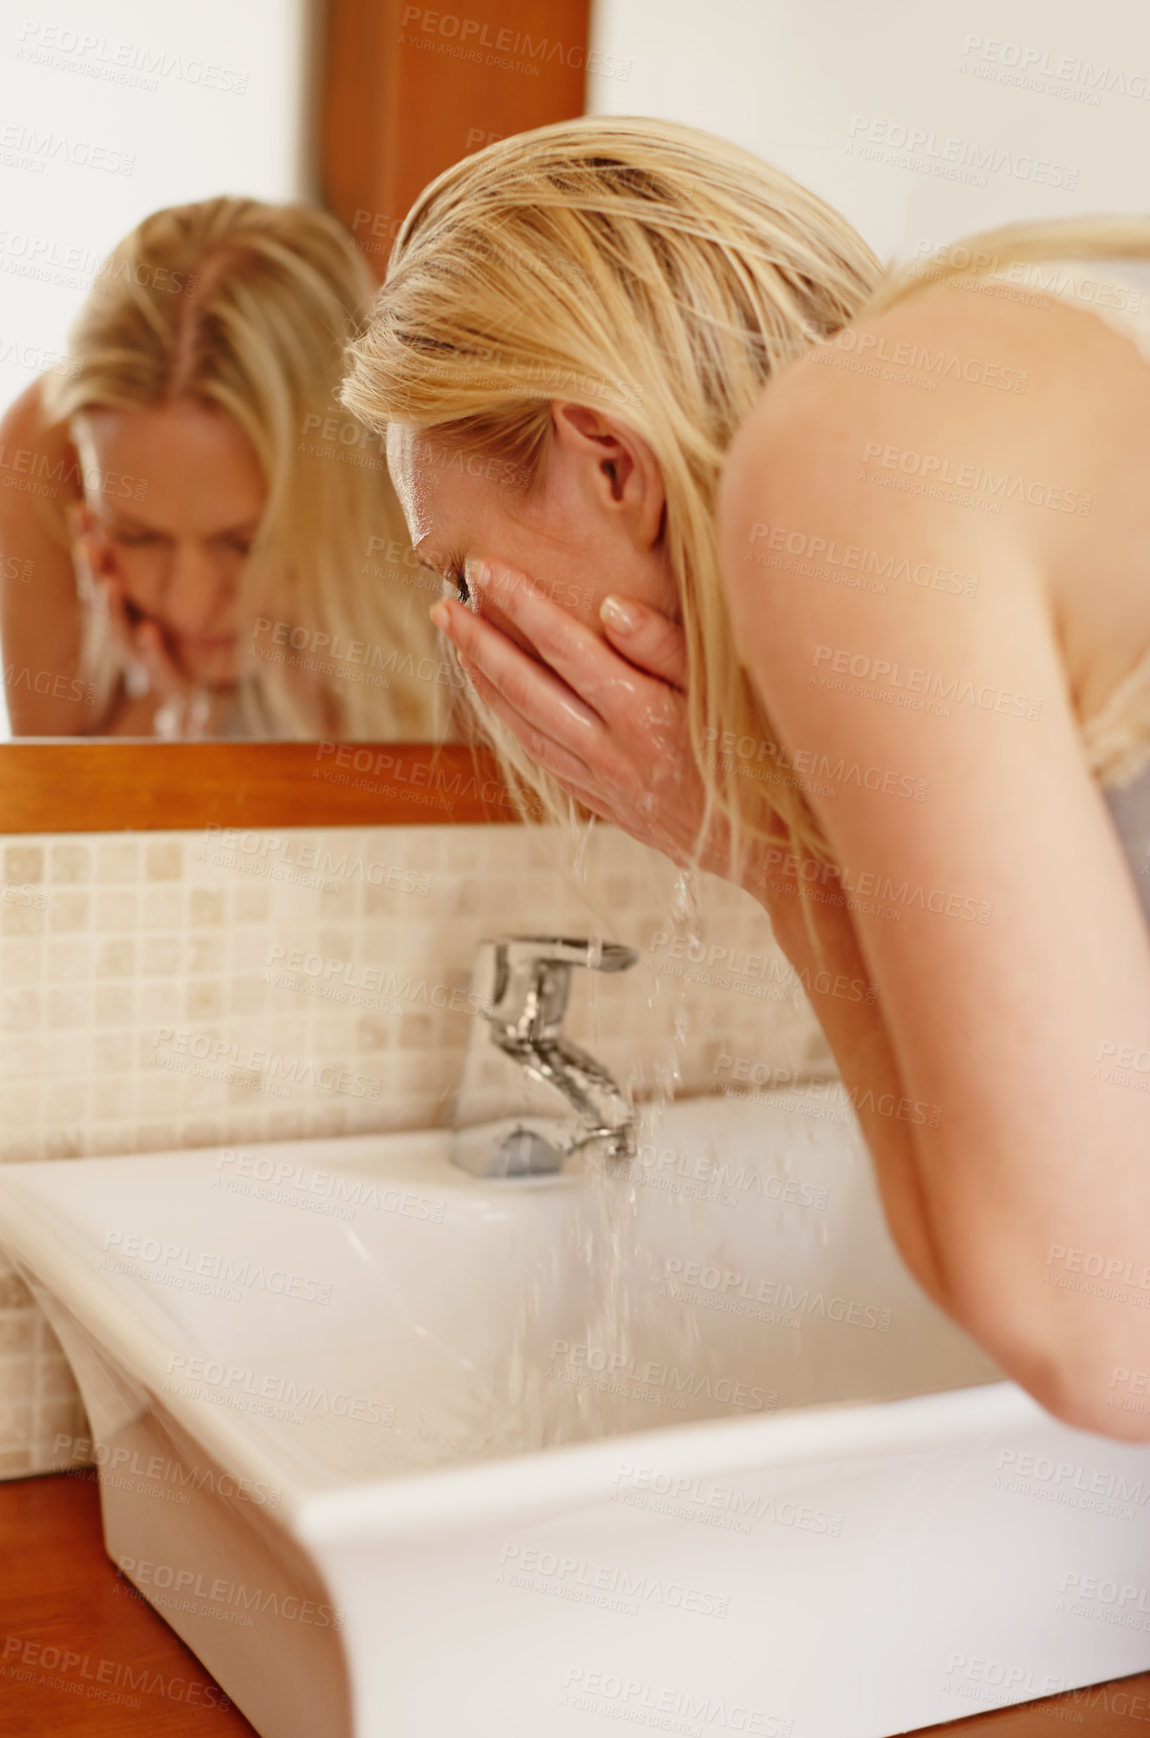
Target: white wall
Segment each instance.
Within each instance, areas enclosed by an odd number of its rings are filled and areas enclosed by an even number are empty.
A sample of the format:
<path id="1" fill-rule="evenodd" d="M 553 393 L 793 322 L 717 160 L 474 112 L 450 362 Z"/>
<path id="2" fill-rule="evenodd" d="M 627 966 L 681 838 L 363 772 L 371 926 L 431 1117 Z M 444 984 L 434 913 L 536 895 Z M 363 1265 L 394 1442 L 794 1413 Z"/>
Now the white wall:
<path id="1" fill-rule="evenodd" d="M 280 200 L 304 192 L 308 0 L 128 0 L 55 0 L 49 5 L 5 6 L 0 22 L 0 407 L 8 403 L 64 349 L 66 333 L 102 257 L 142 216 L 161 206 L 229 191 Z"/>
<path id="2" fill-rule="evenodd" d="M 804 182 L 843 212 L 883 257 L 1016 219 L 1150 209 L 1147 174 L 1150 133 L 1150 6 L 1136 0 L 900 0 L 594 0 L 594 42 L 612 76 L 591 75 L 587 107 L 598 114 L 656 114 L 708 128 L 753 149 Z M 1021 88 L 1018 79 L 1034 80 L 1040 89 Z"/>

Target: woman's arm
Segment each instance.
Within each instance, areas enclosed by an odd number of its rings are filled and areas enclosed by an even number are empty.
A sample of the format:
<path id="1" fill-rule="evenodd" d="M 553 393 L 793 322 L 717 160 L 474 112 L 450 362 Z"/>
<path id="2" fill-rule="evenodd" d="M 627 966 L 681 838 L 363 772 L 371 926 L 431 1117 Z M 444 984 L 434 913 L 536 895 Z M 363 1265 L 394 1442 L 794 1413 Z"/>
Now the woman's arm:
<path id="1" fill-rule="evenodd" d="M 727 469 L 721 512 L 731 607 L 752 674 L 789 751 L 925 781 L 926 801 L 913 803 L 848 780 L 810 799 L 842 867 L 860 959 L 880 998 L 891 1071 L 911 1102 L 939 1107 L 937 1126 L 876 1118 L 868 1128 L 881 1176 L 893 1167 L 912 1227 L 918 1210 L 945 1306 L 1035 1397 L 1068 1422 L 1114 1435 L 1150 1438 L 1150 1419 L 1118 1407 L 1125 1372 L 1150 1368 L 1150 1096 L 1107 1082 L 1100 1060 L 1114 1048 L 1150 1045 L 1150 942 L 1128 868 L 1081 751 L 1045 578 L 1059 545 L 1035 512 L 1054 490 L 1097 495 L 1097 542 L 1106 524 L 1107 381 L 1081 385 L 1075 420 L 1066 415 L 1064 376 L 1013 405 L 940 387 L 932 395 L 803 363 L 774 385 L 739 438 Z M 816 563 L 785 558 L 788 532 L 826 549 L 876 551 L 896 572 L 978 574 L 974 596 L 895 579 L 885 592 L 825 583 Z M 1024 483 L 1017 506 L 921 482 L 949 464 Z M 877 1058 L 866 1033 L 821 1008 L 843 1075 L 865 1081 Z M 933 341 L 979 354 L 958 291 Z M 891 1227 L 913 1266 L 905 1224 Z"/>
<path id="2" fill-rule="evenodd" d="M 947 1307 L 942 1275 L 917 1168 L 912 1130 L 941 1113 L 939 1107 L 915 1101 L 908 1095 L 849 912 L 833 892 L 826 899 L 803 899 L 796 858 L 785 848 L 761 852 L 745 884 L 766 910 L 776 940 L 800 978 L 831 1049 L 875 1162 L 878 1187 L 889 1229 L 911 1273 L 935 1303 Z M 804 909 L 815 938 L 814 947 L 804 919 Z M 865 984 L 870 995 L 858 991 Z"/>
<path id="3" fill-rule="evenodd" d="M 91 687 L 81 676 L 83 607 L 77 591 L 73 554 L 64 538 L 67 509 L 81 499 L 75 452 L 62 429 L 45 426 L 38 381 L 10 406 L 0 423 L 0 443 L 6 456 L 5 483 L 0 493 L 0 639 L 6 701 L 13 735 L 67 736 L 89 734 L 107 727 Z"/>

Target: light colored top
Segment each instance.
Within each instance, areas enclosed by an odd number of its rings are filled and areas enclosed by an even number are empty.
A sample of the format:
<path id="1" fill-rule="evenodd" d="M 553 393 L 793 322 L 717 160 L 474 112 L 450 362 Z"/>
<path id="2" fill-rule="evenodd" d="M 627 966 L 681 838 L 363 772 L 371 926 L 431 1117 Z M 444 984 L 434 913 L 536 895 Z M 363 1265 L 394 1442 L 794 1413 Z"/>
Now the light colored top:
<path id="1" fill-rule="evenodd" d="M 1111 693 L 1100 710 L 1078 722 L 1089 769 L 1100 786 L 1123 847 L 1146 918 L 1150 926 L 1150 648 Z M 1150 364 L 1150 260 L 1066 259 L 1028 263 L 992 275 L 996 280 L 1058 296 L 1077 308 L 1089 309 L 1134 343 L 1143 359 Z"/>

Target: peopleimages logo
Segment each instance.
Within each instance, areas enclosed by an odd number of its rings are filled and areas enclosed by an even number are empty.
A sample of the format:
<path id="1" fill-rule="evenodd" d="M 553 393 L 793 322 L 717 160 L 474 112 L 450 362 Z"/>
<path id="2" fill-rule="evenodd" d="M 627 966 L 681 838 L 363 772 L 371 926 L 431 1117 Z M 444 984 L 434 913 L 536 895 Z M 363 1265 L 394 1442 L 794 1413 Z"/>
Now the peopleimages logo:
<path id="1" fill-rule="evenodd" d="M 748 1534 L 756 1522 L 766 1520 L 773 1524 L 836 1537 L 841 1535 L 843 1516 L 839 1513 L 726 1485 L 712 1478 L 670 1473 L 646 1464 L 621 1463 L 616 1475 L 612 1500 Z"/>
<path id="2" fill-rule="evenodd" d="M 252 1626 L 252 1613 L 267 1614 L 324 1628 L 343 1629 L 343 1613 L 329 1605 L 260 1587 L 250 1588 L 244 1583 L 222 1577 L 208 1578 L 198 1571 L 181 1566 L 121 1556 L 117 1560 L 120 1570 L 139 1588 L 157 1589 L 180 1600 L 198 1599 L 225 1609 L 232 1608 L 246 1628 Z M 213 1616 L 213 1612 L 200 1608 L 200 1615 Z M 155 1604 L 166 1603 L 153 1598 Z"/>
<path id="3" fill-rule="evenodd" d="M 754 1738 L 791 1738 L 794 1722 L 720 1694 L 698 1694 L 678 1686 L 659 1686 L 645 1679 L 574 1665 L 566 1673 L 559 1699 L 560 1705 L 633 1724 L 646 1724 L 659 1730 L 699 1734 L 705 1725 Z"/>
<path id="4" fill-rule="evenodd" d="M 736 1305 L 748 1303 L 768 1305 L 794 1314 L 796 1327 L 800 1316 L 821 1318 L 882 1332 L 888 1332 L 893 1321 L 890 1308 L 839 1295 L 829 1296 L 806 1285 L 800 1288 L 782 1280 L 761 1279 L 741 1271 L 670 1257 L 665 1259 L 663 1289 L 660 1293 L 689 1302 L 712 1300 L 709 1307 L 722 1307 L 733 1314 L 743 1313 Z"/>
<path id="5" fill-rule="evenodd" d="M 174 1487 L 183 1501 L 190 1501 L 190 1492 L 207 1490 L 214 1495 L 251 1502 L 271 1508 L 279 1508 L 282 1497 L 282 1488 L 240 1475 L 227 1474 L 212 1466 L 202 1468 L 162 1455 L 154 1454 L 145 1458 L 139 1451 L 120 1444 L 113 1445 L 97 1440 L 60 1433 L 53 1440 L 52 1459 L 68 1470 L 86 1471 L 87 1467 L 75 1467 L 75 1461 L 93 1461 L 97 1468 L 121 1477 L 121 1488 L 125 1488 L 128 1475 L 159 1487 Z"/>
<path id="6" fill-rule="evenodd" d="M 628 1616 L 637 1614 L 640 1604 L 648 1603 L 701 1616 L 725 1619 L 729 1609 L 729 1596 L 658 1575 L 635 1573 L 619 1566 L 597 1564 L 585 1559 L 540 1548 L 508 1543 L 503 1547 L 500 1558 L 501 1569 L 496 1582 L 526 1590 L 604 1593 L 617 1599 Z"/>
<path id="7" fill-rule="evenodd" d="M 207 1279 L 241 1294 L 243 1287 L 301 1301 L 326 1305 L 332 1297 L 332 1282 L 221 1252 L 197 1250 L 190 1245 L 112 1229 L 105 1234 L 103 1266 L 135 1273 L 151 1269 L 170 1279 Z"/>
<path id="8" fill-rule="evenodd" d="M 585 1376 L 592 1377 L 591 1386 L 602 1386 L 641 1399 L 649 1392 L 665 1396 L 665 1403 L 682 1411 L 688 1398 L 711 1400 L 749 1412 L 773 1411 L 779 1402 L 777 1393 L 727 1377 L 716 1377 L 706 1372 L 693 1371 L 596 1346 L 557 1339 L 550 1344 L 548 1379 L 578 1382 Z"/>
<path id="9" fill-rule="evenodd" d="M 317 1412 L 391 1428 L 394 1423 L 394 1406 L 384 1407 L 378 1400 L 363 1398 L 313 1383 L 300 1384 L 290 1377 L 255 1371 L 202 1357 L 174 1353 L 169 1355 L 167 1388 L 199 1398 L 217 1398 L 232 1405 L 246 1400 L 263 1401 L 293 1409 L 299 1422 L 306 1412 Z"/>

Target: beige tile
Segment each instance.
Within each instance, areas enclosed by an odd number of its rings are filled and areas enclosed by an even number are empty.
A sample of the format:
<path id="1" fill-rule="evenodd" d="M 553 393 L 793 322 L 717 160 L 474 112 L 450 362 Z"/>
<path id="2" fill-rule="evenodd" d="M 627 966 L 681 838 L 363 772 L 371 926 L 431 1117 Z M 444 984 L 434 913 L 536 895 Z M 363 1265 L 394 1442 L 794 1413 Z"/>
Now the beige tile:
<path id="1" fill-rule="evenodd" d="M 0 936 L 30 936 L 42 934 L 46 927 L 45 921 L 46 913 L 41 904 L 26 904 L 5 898 L 0 900 Z"/>
<path id="2" fill-rule="evenodd" d="M 248 924 L 266 921 L 270 908 L 270 891 L 264 886 L 237 886 L 232 892 L 232 915 L 235 922 Z"/>
<path id="3" fill-rule="evenodd" d="M 236 1015 L 249 1015 L 259 1013 L 267 1006 L 268 988 L 259 976 L 232 976 L 225 985 L 226 1013 Z"/>
<path id="4" fill-rule="evenodd" d="M 140 1096 L 135 1076 L 127 1075 L 118 1076 L 109 1073 L 94 1080 L 90 1083 L 89 1116 L 95 1122 L 104 1122 L 115 1119 L 119 1120 L 129 1113 Z"/>
<path id="5" fill-rule="evenodd" d="M 94 925 L 102 933 L 133 930 L 137 926 L 138 894 L 117 888 L 101 888 L 96 895 L 94 915 Z"/>
<path id="6" fill-rule="evenodd" d="M 65 980 L 76 983 L 85 982 L 92 977 L 91 965 L 93 952 L 91 940 L 88 936 L 77 937 L 65 935 L 51 938 L 46 944 L 44 954 L 44 978 L 48 981 Z"/>
<path id="7" fill-rule="evenodd" d="M 80 883 L 90 881 L 92 874 L 92 849 L 87 844 L 55 843 L 50 847 L 49 858 L 50 876 L 54 884 Z"/>
<path id="8" fill-rule="evenodd" d="M 139 927 L 149 930 L 175 930 L 183 925 L 185 906 L 185 890 L 181 884 L 147 884 L 138 894 Z"/>
<path id="9" fill-rule="evenodd" d="M 130 981 L 122 984 L 114 982 L 99 982 L 94 985 L 92 996 L 92 1017 L 96 1023 L 118 1025 L 125 1024 L 133 1019 L 135 1008 L 135 983 Z"/>
<path id="10" fill-rule="evenodd" d="M 51 984 L 47 987 L 44 1004 L 45 1022 L 50 1029 L 78 1027 L 91 1024 L 93 1010 L 91 986 L 82 984 Z"/>
<path id="11" fill-rule="evenodd" d="M 224 933 L 207 931 L 192 934 L 188 939 L 187 970 L 192 973 L 218 973 L 224 968 L 225 938 Z"/>
<path id="12" fill-rule="evenodd" d="M 182 937 L 174 934 L 148 934 L 141 937 L 139 957 L 141 972 L 146 975 L 173 975 L 181 969 L 182 947 Z"/>
<path id="13" fill-rule="evenodd" d="M 184 845 L 181 840 L 161 838 L 147 841 L 144 850 L 144 865 L 146 877 L 152 881 L 178 881 L 184 873 Z"/>
<path id="14" fill-rule="evenodd" d="M 189 921 L 193 926 L 200 927 L 221 925 L 225 920 L 225 902 L 223 890 L 200 887 L 194 887 L 190 890 L 189 907 Z"/>
<path id="15" fill-rule="evenodd" d="M 127 1142 L 118 1150 L 129 1150 L 140 1152 L 165 1152 L 180 1145 L 175 1118 L 170 1121 L 155 1120 L 141 1124 L 133 1132 L 133 1139 L 129 1148 Z"/>
<path id="16" fill-rule="evenodd" d="M 220 981 L 204 980 L 191 982 L 186 986 L 184 1007 L 187 1018 L 192 1021 L 216 1018 L 223 1014 L 223 985 Z"/>
<path id="17" fill-rule="evenodd" d="M 45 852 L 41 845 L 17 844 L 4 847 L 4 878 L 6 882 L 20 885 L 39 884 L 44 880 Z"/>
<path id="18" fill-rule="evenodd" d="M 97 879 L 106 883 L 134 883 L 139 879 L 140 850 L 138 841 L 131 839 L 101 839 L 96 846 L 96 869 Z"/>
<path id="19" fill-rule="evenodd" d="M 0 1046 L 0 1079 L 35 1080 L 42 1073 L 49 1071 L 49 1064 L 54 1058 L 54 1046 L 44 1044 L 41 1033 L 21 1030 L 7 1034 Z"/>
<path id="20" fill-rule="evenodd" d="M 39 1421 L 41 1439 L 51 1452 L 59 1436 L 71 1437 L 73 1446 L 70 1452 L 61 1444 L 59 1464 L 81 1463 L 88 1458 L 84 1451 L 84 1445 L 90 1441 L 91 1435 L 83 1405 L 78 1392 L 74 1390 L 56 1398 L 44 1400 L 40 1408 Z"/>
<path id="21" fill-rule="evenodd" d="M 131 976 L 136 966 L 136 943 L 133 937 L 119 936 L 100 940 L 96 946 L 94 956 L 94 971 L 96 976 L 123 978 Z"/>
<path id="22" fill-rule="evenodd" d="M 92 1041 L 92 1067 L 98 1075 L 110 1073 L 129 1073 L 133 1065 L 135 1046 L 132 1034 L 126 1031 L 97 1032 Z"/>
<path id="23" fill-rule="evenodd" d="M 87 1140 L 84 1127 L 76 1126 L 54 1125 L 44 1132 L 39 1143 L 38 1157 L 44 1159 L 77 1158 L 87 1153 Z"/>
<path id="24" fill-rule="evenodd" d="M 11 1031 L 25 1031 L 39 1024 L 42 1018 L 43 994 L 40 989 L 29 987 L 7 991 L 0 990 L 0 1030 Z"/>
<path id="25" fill-rule="evenodd" d="M 136 1003 L 138 1018 L 150 1025 L 170 1025 L 179 1018 L 183 1003 L 183 986 L 178 982 L 141 980 L 136 987 Z"/>
<path id="26" fill-rule="evenodd" d="M 278 940 L 280 946 L 286 948 L 287 942 L 263 929 L 252 928 L 246 931 L 232 932 L 230 956 L 233 969 L 241 971 L 256 968 L 267 968 L 272 962 L 272 949 Z"/>
<path id="27" fill-rule="evenodd" d="M 178 1131 L 178 1144 L 182 1147 L 203 1147 L 223 1144 L 224 1136 L 223 1125 L 217 1120 L 202 1119 L 183 1122 Z"/>
<path id="28" fill-rule="evenodd" d="M 54 1125 L 73 1124 L 78 1130 L 86 1121 L 89 1108 L 89 1090 L 87 1081 L 64 1081 L 53 1082 L 51 1097 L 51 1108 Z"/>

